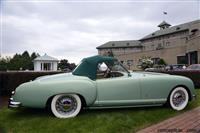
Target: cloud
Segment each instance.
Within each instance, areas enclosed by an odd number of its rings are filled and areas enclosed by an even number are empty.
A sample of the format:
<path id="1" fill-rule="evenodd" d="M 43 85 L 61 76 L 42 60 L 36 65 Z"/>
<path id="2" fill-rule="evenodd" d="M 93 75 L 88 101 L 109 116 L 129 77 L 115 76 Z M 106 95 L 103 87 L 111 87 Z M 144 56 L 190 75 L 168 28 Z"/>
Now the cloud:
<path id="1" fill-rule="evenodd" d="M 156 2 L 136 2 L 132 1 L 122 2 L 68 2 L 65 1 L 61 2 L 45 2 L 45 0 L 42 2 L 21 2 L 19 0 L 15 2 L 4 1 L 2 5 L 3 20 L 1 22 L 2 26 L 3 50 L 3 55 L 12 55 L 15 53 L 21 53 L 26 50 L 32 52 L 34 51 L 42 54 L 46 53 L 57 58 L 61 59 L 65 58 L 72 62 L 76 62 L 77 63 L 84 57 L 93 55 L 97 53 L 96 47 L 111 40 L 124 40 L 139 39 L 148 34 L 158 29 L 157 25 L 164 19 L 162 12 L 167 11 L 169 15 L 165 16 L 166 21 L 174 25 L 197 19 L 199 19 L 199 6 L 198 1 L 184 2 L 170 2 L 164 1 Z"/>

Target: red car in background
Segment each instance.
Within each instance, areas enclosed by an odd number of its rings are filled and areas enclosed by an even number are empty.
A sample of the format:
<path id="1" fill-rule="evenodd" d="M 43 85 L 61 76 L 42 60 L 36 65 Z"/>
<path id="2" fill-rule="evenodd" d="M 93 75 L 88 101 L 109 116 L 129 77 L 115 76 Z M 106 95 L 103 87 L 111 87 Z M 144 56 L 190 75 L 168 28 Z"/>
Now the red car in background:
<path id="1" fill-rule="evenodd" d="M 186 70 L 190 70 L 191 71 L 195 70 L 196 71 L 200 71 L 200 64 L 193 64 L 189 66 L 188 66 Z"/>

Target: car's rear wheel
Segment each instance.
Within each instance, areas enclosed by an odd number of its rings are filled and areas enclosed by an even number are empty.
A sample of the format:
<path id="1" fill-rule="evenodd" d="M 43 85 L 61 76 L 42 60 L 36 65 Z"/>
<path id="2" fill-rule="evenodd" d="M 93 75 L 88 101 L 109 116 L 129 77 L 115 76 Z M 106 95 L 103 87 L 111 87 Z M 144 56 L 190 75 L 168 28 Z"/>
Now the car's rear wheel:
<path id="1" fill-rule="evenodd" d="M 54 115 L 59 118 L 67 118 L 74 117 L 80 112 L 81 108 L 81 101 L 79 96 L 75 94 L 60 94 L 55 96 L 54 96 L 51 103 L 51 110 Z"/>
<path id="2" fill-rule="evenodd" d="M 187 90 L 183 87 L 176 87 L 171 93 L 169 99 L 170 107 L 171 105 L 172 109 L 179 111 L 184 109 L 187 105 L 189 100 L 189 96 Z"/>

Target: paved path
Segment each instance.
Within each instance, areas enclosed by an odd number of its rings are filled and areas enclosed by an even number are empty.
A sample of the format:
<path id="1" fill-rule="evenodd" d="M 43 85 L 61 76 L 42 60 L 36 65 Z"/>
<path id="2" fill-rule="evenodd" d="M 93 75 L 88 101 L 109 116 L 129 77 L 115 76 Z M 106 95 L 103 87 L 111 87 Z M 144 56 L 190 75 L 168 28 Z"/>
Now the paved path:
<path id="1" fill-rule="evenodd" d="M 177 116 L 170 118 L 164 121 L 149 127 L 141 130 L 138 132 L 136 133 L 167 133 L 165 132 L 172 133 L 183 133 L 181 132 L 188 133 L 200 133 L 200 107 L 198 107 L 194 109 L 186 112 Z"/>

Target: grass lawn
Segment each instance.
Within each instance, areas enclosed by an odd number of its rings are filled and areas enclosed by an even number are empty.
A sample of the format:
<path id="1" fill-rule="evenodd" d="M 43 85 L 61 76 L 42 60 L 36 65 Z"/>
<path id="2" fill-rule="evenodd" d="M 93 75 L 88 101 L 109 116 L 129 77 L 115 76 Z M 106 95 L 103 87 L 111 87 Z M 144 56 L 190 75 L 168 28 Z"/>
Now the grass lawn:
<path id="1" fill-rule="evenodd" d="M 7 109 L 7 107 L 0 109 L 0 133 L 4 132 L 13 133 L 53 133 L 57 132 L 70 133 L 78 133 L 76 132 L 85 133 L 124 133 L 135 132 L 142 128 L 146 127 L 153 124 L 170 117 L 181 113 L 191 109 L 195 107 L 200 106 L 200 99 L 199 97 L 194 101 L 190 102 L 186 109 L 184 111 L 176 112 L 169 108 L 163 107 L 155 107 L 139 108 L 117 109 L 112 109 L 90 110 L 85 110 L 80 113 L 77 117 L 69 119 L 60 119 L 56 118 L 44 110 L 27 109 L 13 110 Z M 200 94 L 200 89 L 196 90 L 198 97 Z"/>

